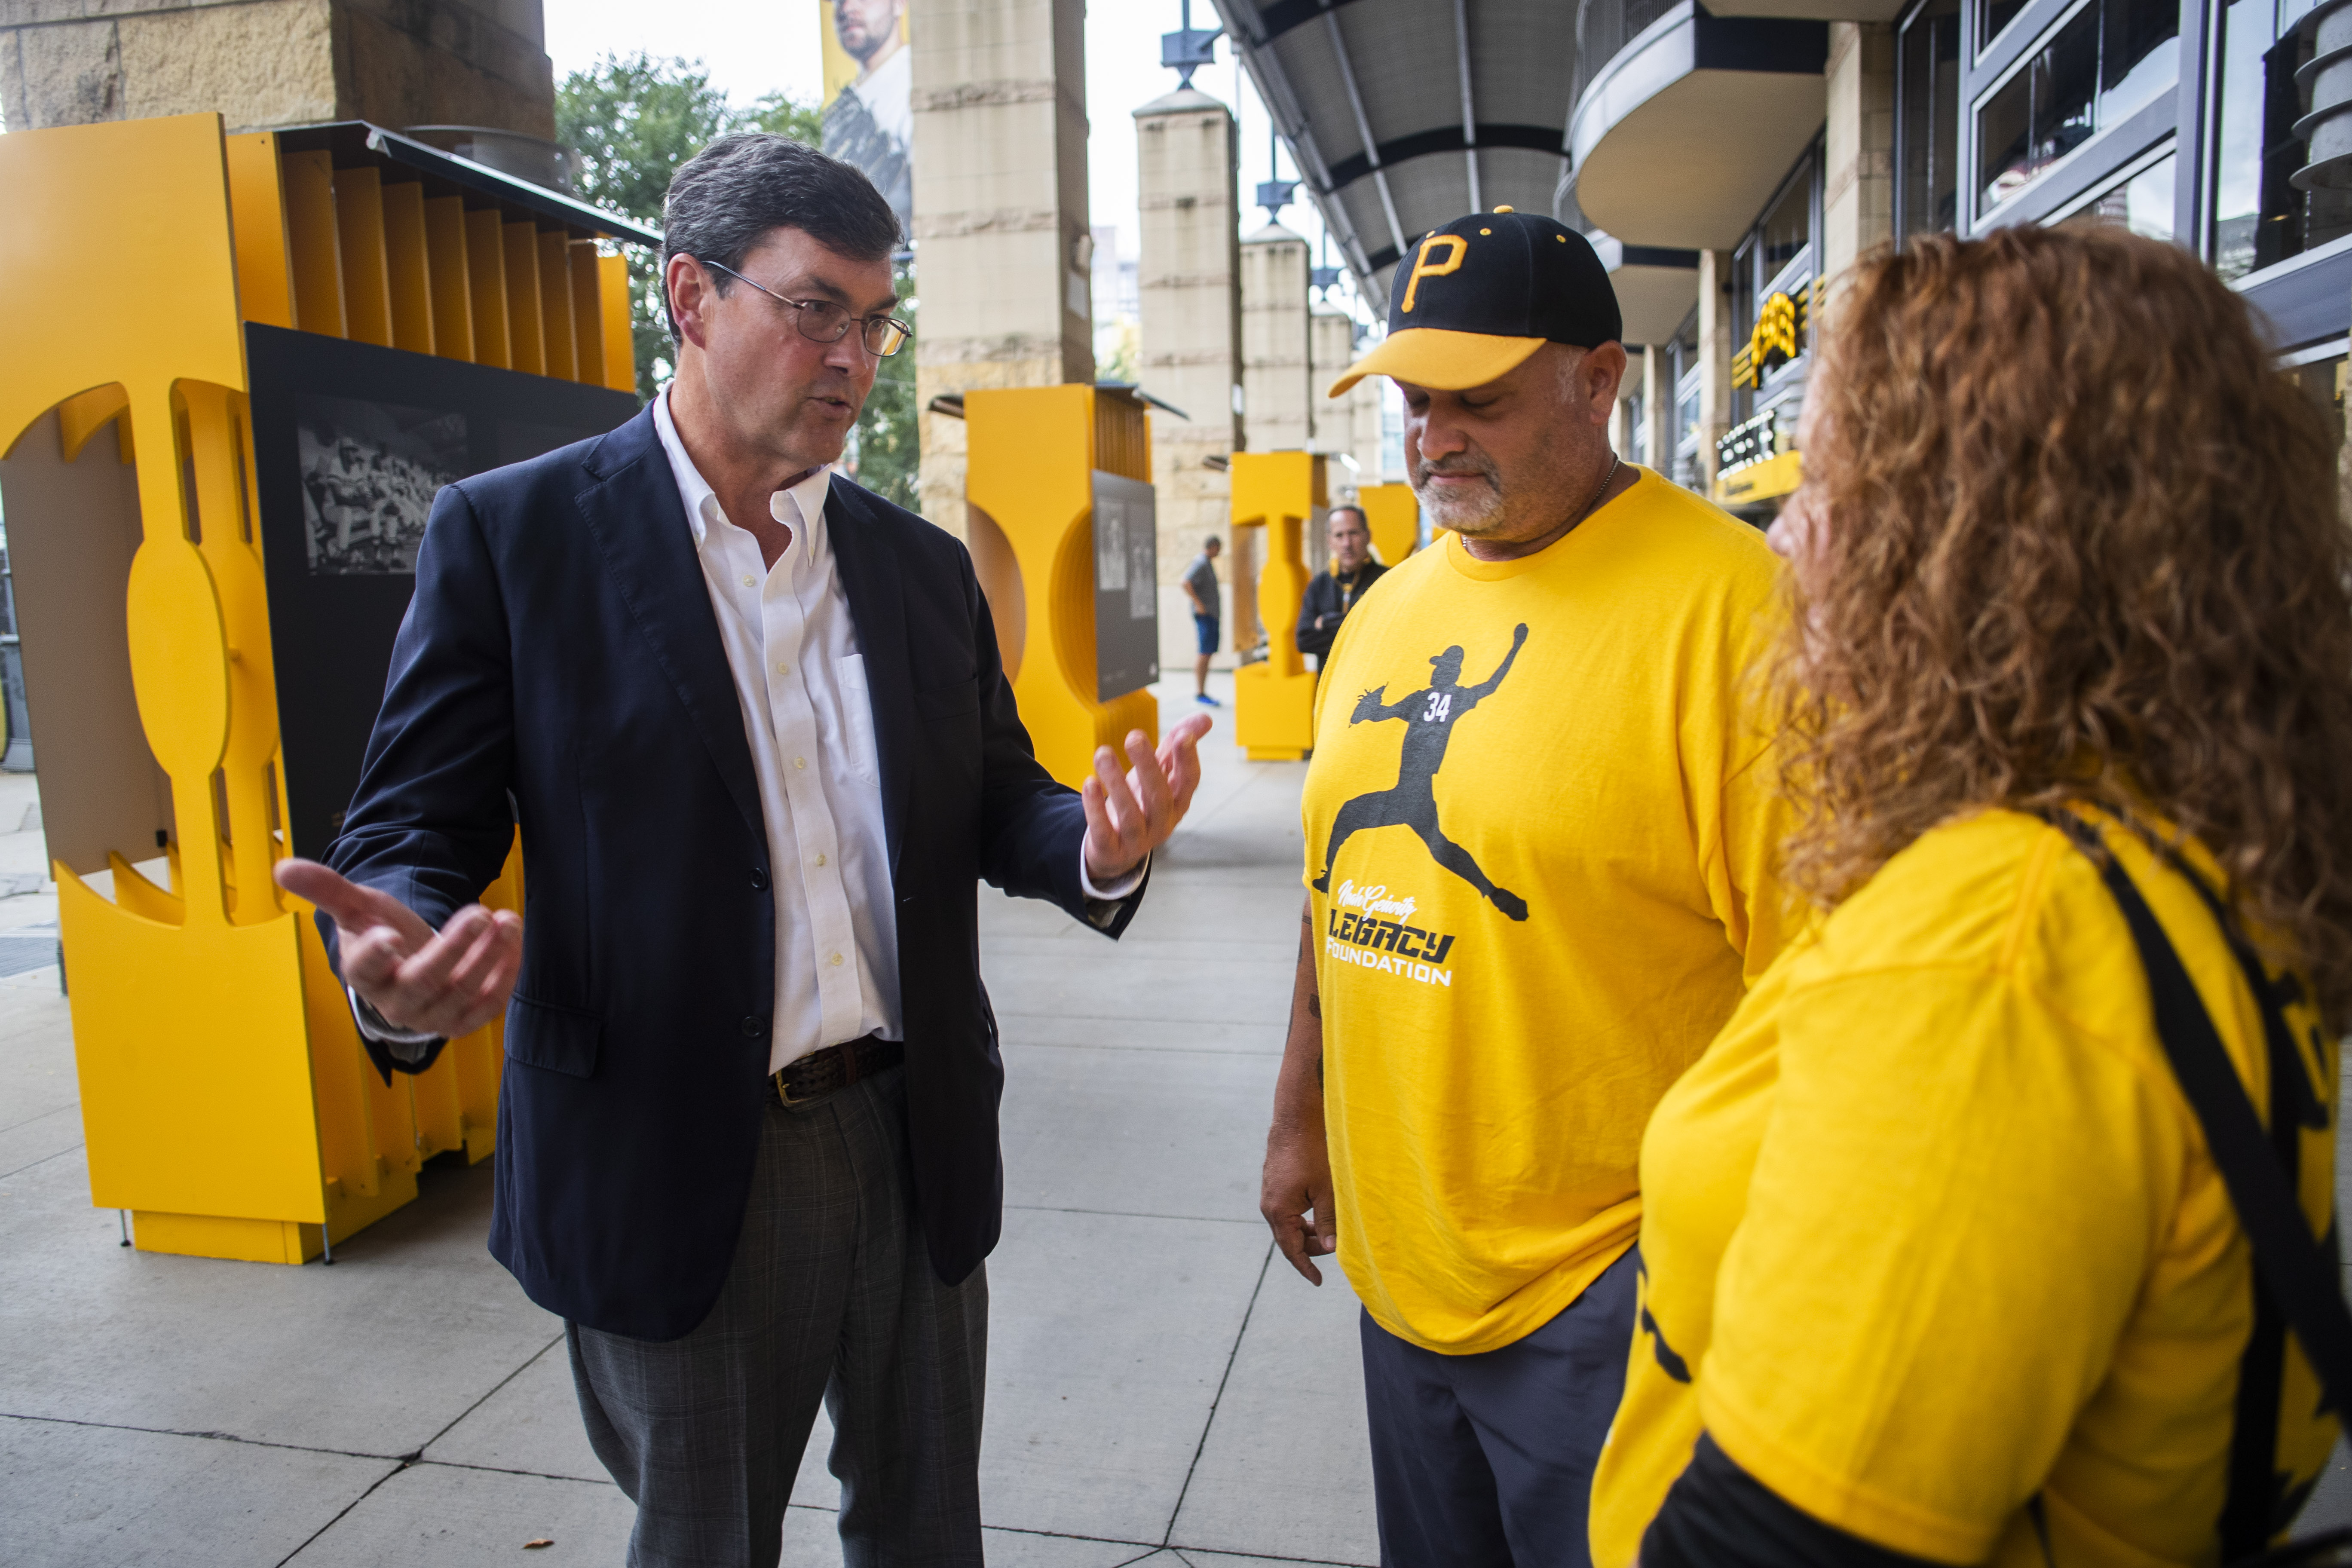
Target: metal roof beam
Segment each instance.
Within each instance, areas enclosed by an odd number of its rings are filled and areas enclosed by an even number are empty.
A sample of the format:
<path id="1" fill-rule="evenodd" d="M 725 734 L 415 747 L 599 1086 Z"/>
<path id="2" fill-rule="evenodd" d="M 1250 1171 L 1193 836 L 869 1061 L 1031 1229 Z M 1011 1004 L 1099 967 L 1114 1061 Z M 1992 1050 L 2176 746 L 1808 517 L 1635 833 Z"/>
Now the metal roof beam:
<path id="1" fill-rule="evenodd" d="M 1454 0 L 1454 14 L 1459 67 L 1465 153 L 1471 212 L 1484 211 L 1477 152 L 1477 137 L 1465 0 Z"/>
<path id="2" fill-rule="evenodd" d="M 1401 255 L 1405 247 L 1405 241 L 1387 178 L 1381 171 L 1374 138 L 1343 35 L 1332 12 L 1327 9 L 1322 16 L 1350 109 L 1356 122 L 1361 142 L 1370 160 L 1372 174 L 1394 247 Z"/>

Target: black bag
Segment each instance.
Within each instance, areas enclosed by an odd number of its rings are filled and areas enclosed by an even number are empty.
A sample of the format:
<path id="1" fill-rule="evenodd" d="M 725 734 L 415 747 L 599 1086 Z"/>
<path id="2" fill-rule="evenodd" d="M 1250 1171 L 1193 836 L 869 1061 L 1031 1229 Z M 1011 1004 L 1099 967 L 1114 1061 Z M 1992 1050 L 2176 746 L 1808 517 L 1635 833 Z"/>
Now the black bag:
<path id="1" fill-rule="evenodd" d="M 2128 925 L 2147 974 L 2159 1041 L 2200 1125 L 2255 1256 L 2255 1318 L 2238 1397 L 2228 1497 L 2221 1521 L 2224 1561 L 2246 1568 L 2352 1568 L 2352 1529 L 2336 1530 L 2270 1550 L 2267 1544 L 2301 1507 L 2305 1496 L 2281 1496 L 2274 1469 L 2284 1334 L 2291 1331 L 2323 1386 L 2326 1407 L 2342 1415 L 2352 1386 L 2352 1320 L 2341 1290 L 2332 1228 L 2327 1247 L 2312 1238 L 2294 1189 L 2302 1128 L 2327 1125 L 2284 1013 L 2284 1003 L 2300 993 L 2293 975 L 2274 984 L 2204 878 L 2149 835 L 2141 835 L 2195 886 L 2230 946 L 2263 1015 L 2270 1070 L 2272 1111 L 2266 1131 L 2181 961 L 2134 881 L 2089 825 L 2069 811 L 2044 813 L 2097 868 Z"/>

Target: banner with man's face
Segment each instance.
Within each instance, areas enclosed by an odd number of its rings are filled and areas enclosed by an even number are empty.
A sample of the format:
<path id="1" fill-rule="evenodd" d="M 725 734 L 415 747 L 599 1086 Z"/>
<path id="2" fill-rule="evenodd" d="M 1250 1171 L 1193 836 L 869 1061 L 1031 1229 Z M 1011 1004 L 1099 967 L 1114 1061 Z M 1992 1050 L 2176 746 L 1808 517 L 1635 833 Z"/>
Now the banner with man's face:
<path id="1" fill-rule="evenodd" d="M 823 151 L 862 170 L 889 202 L 906 232 L 911 234 L 911 67 L 906 0 L 816 0 L 824 58 Z"/>

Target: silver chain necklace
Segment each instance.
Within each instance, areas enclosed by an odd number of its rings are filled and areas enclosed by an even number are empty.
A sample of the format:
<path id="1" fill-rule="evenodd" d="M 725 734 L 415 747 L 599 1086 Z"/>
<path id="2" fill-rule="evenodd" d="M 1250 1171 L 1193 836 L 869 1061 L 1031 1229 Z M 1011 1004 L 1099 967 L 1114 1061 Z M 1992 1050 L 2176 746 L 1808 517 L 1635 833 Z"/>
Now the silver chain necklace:
<path id="1" fill-rule="evenodd" d="M 1612 452 L 1612 460 L 1611 468 L 1587 504 L 1580 512 L 1567 531 L 1571 531 L 1591 515 L 1600 503 L 1622 466 L 1622 458 Z"/>

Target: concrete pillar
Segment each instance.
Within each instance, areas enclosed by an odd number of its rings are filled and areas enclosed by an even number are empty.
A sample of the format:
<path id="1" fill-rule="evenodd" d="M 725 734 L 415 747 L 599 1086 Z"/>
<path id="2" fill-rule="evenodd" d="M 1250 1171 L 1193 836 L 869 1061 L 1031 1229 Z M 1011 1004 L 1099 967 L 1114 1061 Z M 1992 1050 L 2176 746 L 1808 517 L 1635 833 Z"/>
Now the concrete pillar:
<path id="1" fill-rule="evenodd" d="M 1674 466 L 1673 385 L 1668 355 L 1657 345 L 1644 345 L 1640 359 L 1628 372 L 1640 374 L 1643 399 L 1645 466 L 1671 479 Z"/>
<path id="2" fill-rule="evenodd" d="M 1241 244 L 1245 445 L 1250 451 L 1308 450 L 1313 432 L 1309 409 L 1312 353 L 1310 340 L 1308 247 L 1305 239 L 1278 224 L 1267 225 Z"/>
<path id="3" fill-rule="evenodd" d="M 251 0 L 190 5 L 187 0 L 0 0 L 0 107 L 10 131 L 204 111 L 221 111 L 232 132 L 356 118 L 395 128 L 421 124 L 470 124 L 553 139 L 553 72 L 544 49 L 541 0 Z"/>
<path id="4" fill-rule="evenodd" d="M 966 389 L 1045 385 L 1094 380 L 1087 178 L 1083 0 L 910 0 L 908 15 L 912 72 L 914 233 L 922 312 L 916 344 L 922 513 L 961 536 L 965 533 L 963 422 L 929 410 L 936 396 Z"/>
<path id="5" fill-rule="evenodd" d="M 1135 110 L 1139 163 L 1140 342 L 1138 374 L 1143 389 L 1185 411 L 1183 420 L 1155 408 L 1150 413 L 1166 668 L 1189 668 L 1190 606 L 1176 584 L 1208 536 L 1231 534 L 1229 474 L 1209 459 L 1225 460 L 1242 445 L 1240 261 L 1236 209 L 1237 153 L 1234 116 L 1224 104 L 1196 89 L 1182 89 Z"/>
<path id="6" fill-rule="evenodd" d="M 1701 251 L 1699 259 L 1698 348 L 1700 387 L 1698 475 L 1700 493 L 1711 495 L 1717 468 L 1717 442 L 1730 428 L 1732 361 L 1737 327 L 1732 321 L 1731 270 L 1734 257 L 1730 251 Z"/>
<path id="7" fill-rule="evenodd" d="M 1812 298 L 1811 318 L 1816 334 L 1833 326 L 1837 292 L 1855 262 L 1892 241 L 1895 170 L 1895 43 L 1892 25 L 1832 22 L 1827 68 L 1822 263 Z"/>
<path id="8" fill-rule="evenodd" d="M 1331 455 L 1345 453 L 1361 459 L 1354 449 L 1355 427 L 1353 397 L 1363 383 L 1339 400 L 1326 397 L 1328 386 L 1354 359 L 1355 320 L 1335 310 L 1310 310 L 1308 396 L 1309 449 Z M 1332 483 L 1353 482 L 1343 465 L 1332 476 Z"/>

